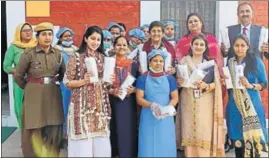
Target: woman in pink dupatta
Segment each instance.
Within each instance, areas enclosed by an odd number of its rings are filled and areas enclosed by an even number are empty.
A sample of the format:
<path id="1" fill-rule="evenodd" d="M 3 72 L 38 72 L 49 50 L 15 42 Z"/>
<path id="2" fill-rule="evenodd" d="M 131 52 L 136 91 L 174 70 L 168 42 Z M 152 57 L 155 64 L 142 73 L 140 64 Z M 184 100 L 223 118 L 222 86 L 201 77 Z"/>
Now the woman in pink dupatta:
<path id="1" fill-rule="evenodd" d="M 215 59 L 218 64 L 219 69 L 220 68 L 223 67 L 224 63 L 220 48 L 217 41 L 216 37 L 213 35 L 205 32 L 204 23 L 204 22 L 200 15 L 196 13 L 190 13 L 187 18 L 187 24 L 188 33 L 178 41 L 176 48 L 176 58 L 178 61 L 182 59 L 184 56 L 188 55 L 188 54 L 190 47 L 190 43 L 193 37 L 199 34 L 203 33 L 208 43 L 209 54 L 209 58 L 214 59 Z M 221 70 L 220 73 L 222 72 Z"/>
<path id="2" fill-rule="evenodd" d="M 219 70 L 220 76 L 223 76 L 222 68 L 224 65 L 224 61 L 222 56 L 221 51 L 216 38 L 211 34 L 205 32 L 205 27 L 204 22 L 202 18 L 199 14 L 195 13 L 190 13 L 187 18 L 187 21 L 186 26 L 188 30 L 188 33 L 178 41 L 176 48 L 176 53 L 175 57 L 178 62 L 179 63 L 182 58 L 188 55 L 190 49 L 190 45 L 193 38 L 199 34 L 204 34 L 205 37 L 208 44 L 208 58 L 210 59 L 214 59 L 216 62 Z M 181 123 L 179 119 L 180 118 L 176 118 L 177 140 L 177 148 L 179 149 L 183 149 L 181 145 L 181 138 L 180 129 Z M 223 105 L 225 106 L 227 102 L 227 92 L 226 88 L 222 85 L 222 89 Z M 180 116 L 181 110 L 180 106 L 178 106 L 178 110 L 177 110 L 179 114 L 176 116 Z"/>

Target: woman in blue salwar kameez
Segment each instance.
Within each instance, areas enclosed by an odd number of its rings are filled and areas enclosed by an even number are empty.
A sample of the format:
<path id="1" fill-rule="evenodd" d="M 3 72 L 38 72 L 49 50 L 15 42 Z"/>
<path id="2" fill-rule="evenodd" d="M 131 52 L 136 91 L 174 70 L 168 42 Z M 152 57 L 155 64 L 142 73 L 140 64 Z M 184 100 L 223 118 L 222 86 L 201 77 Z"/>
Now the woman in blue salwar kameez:
<path id="1" fill-rule="evenodd" d="M 229 138 L 234 142 L 235 148 L 235 153 L 237 158 L 242 157 L 259 157 L 262 150 L 267 150 L 267 137 L 266 122 L 265 109 L 262 103 L 260 92 L 266 88 L 268 84 L 267 77 L 264 64 L 260 58 L 254 56 L 250 48 L 249 42 L 246 36 L 240 35 L 234 40 L 231 51 L 234 51 L 235 55 L 228 60 L 228 66 L 231 73 L 231 77 L 234 87 L 236 82 L 235 75 L 236 75 L 235 68 L 238 65 L 244 65 L 244 76 L 241 76 L 239 81 L 244 87 L 244 89 L 238 89 L 234 88 L 229 90 L 229 98 L 228 103 L 226 109 L 226 116 L 228 132 Z"/>

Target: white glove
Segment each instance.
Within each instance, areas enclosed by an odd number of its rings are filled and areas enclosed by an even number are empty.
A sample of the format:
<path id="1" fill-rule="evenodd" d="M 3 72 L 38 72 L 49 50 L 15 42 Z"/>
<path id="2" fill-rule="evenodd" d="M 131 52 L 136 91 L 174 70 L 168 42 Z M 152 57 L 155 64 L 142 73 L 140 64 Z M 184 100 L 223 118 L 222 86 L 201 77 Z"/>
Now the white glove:
<path id="1" fill-rule="evenodd" d="M 176 115 L 176 111 L 174 106 L 170 105 L 165 105 L 167 106 L 162 106 L 160 107 L 161 113 L 161 118 L 164 118 L 168 116 L 175 116 Z"/>
<path id="2" fill-rule="evenodd" d="M 152 103 L 150 107 L 151 110 L 153 115 L 157 120 L 161 119 L 161 111 L 160 107 L 162 107 L 160 105 L 153 102 Z"/>

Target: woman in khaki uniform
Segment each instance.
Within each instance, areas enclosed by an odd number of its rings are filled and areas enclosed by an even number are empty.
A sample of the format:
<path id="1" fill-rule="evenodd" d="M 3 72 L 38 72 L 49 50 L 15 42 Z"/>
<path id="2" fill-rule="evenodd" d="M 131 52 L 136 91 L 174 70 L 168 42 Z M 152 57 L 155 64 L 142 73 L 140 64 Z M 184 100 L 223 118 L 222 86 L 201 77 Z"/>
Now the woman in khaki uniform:
<path id="1" fill-rule="evenodd" d="M 15 75 L 15 81 L 21 88 L 25 90 L 23 105 L 22 132 L 22 148 L 24 156 L 29 157 L 33 156 L 38 157 L 43 156 L 47 157 L 49 156 L 58 157 L 62 131 L 62 125 L 64 121 L 63 114 L 61 91 L 58 82 L 62 81 L 65 70 L 65 66 L 60 52 L 51 46 L 53 38 L 53 24 L 45 22 L 37 25 L 34 31 L 38 33 L 36 35 L 38 43 L 37 46 L 27 50 L 23 53 L 20 59 L 17 71 Z"/>

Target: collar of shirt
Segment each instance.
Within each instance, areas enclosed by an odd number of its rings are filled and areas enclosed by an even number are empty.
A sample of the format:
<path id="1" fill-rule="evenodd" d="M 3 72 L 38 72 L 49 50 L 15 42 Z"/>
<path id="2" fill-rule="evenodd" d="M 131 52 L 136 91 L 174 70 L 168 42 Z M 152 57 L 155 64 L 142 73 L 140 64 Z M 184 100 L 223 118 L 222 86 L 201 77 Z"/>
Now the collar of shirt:
<path id="1" fill-rule="evenodd" d="M 36 53 L 44 53 L 44 51 L 38 44 L 36 47 Z M 55 51 L 50 45 L 49 52 L 50 53 L 55 53 Z"/>
<path id="2" fill-rule="evenodd" d="M 247 28 L 247 31 L 250 31 L 251 25 L 250 23 L 246 28 Z M 246 27 L 241 24 L 241 30 L 243 33 L 243 28 L 244 28 Z"/>

